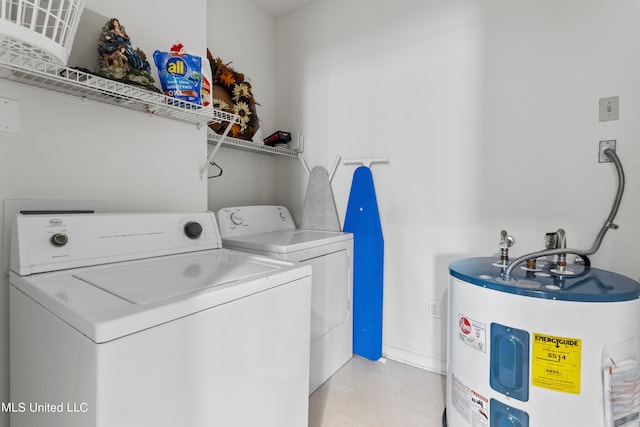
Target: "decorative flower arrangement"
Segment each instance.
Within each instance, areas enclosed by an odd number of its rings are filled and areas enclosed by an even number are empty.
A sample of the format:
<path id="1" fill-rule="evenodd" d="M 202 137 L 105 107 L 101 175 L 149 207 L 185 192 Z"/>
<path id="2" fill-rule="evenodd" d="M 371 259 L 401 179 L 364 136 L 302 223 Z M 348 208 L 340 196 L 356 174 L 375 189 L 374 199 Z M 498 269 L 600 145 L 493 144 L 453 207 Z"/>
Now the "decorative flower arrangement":
<path id="1" fill-rule="evenodd" d="M 219 58 L 214 58 L 209 50 L 207 50 L 207 57 L 211 66 L 212 82 L 212 102 L 213 108 L 238 115 L 240 119 L 240 124 L 233 124 L 230 130 L 229 135 L 235 138 L 247 140 L 251 140 L 259 127 L 259 121 L 256 109 L 257 104 L 253 96 L 250 83 L 245 80 L 244 74 L 236 72 L 227 62 L 226 64 Z M 222 134 L 228 123 L 224 122 L 222 123 L 213 123 L 209 125 L 217 134 Z"/>

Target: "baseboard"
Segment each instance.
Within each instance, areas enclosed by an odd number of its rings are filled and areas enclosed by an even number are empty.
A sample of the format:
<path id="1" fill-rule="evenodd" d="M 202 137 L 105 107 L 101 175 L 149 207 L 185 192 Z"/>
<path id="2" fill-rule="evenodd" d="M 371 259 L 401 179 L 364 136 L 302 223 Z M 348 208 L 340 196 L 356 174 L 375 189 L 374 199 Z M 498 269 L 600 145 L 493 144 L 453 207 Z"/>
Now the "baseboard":
<path id="1" fill-rule="evenodd" d="M 382 352 L 384 357 L 432 372 L 444 375 L 446 374 L 446 360 L 437 359 L 413 352 L 387 345 L 383 345 Z"/>

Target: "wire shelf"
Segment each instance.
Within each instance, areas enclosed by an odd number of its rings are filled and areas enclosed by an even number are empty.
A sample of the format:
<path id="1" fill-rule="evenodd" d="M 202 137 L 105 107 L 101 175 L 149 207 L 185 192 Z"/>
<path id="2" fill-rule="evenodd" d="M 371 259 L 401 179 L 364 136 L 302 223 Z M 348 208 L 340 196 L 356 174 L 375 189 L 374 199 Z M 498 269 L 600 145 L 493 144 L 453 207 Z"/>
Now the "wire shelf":
<path id="1" fill-rule="evenodd" d="M 78 70 L 62 66 L 49 61 L 44 57 L 36 56 L 25 50 L 19 45 L 11 45 L 1 44 L 0 49 L 0 79 L 65 94 L 88 99 L 177 120 L 202 126 L 206 125 L 210 122 L 237 122 L 237 117 L 232 114 L 166 96 L 162 94 L 148 90 L 142 87 L 104 78 Z"/>
<path id="2" fill-rule="evenodd" d="M 243 140 L 227 136 L 222 139 L 223 137 L 208 129 L 207 139 L 209 143 L 216 144 L 220 143 L 222 141 L 222 145 L 237 149 L 256 152 L 264 154 L 275 155 L 297 158 L 298 156 L 298 152 L 287 148 L 273 147 L 262 144 L 260 144 L 250 141 Z"/>

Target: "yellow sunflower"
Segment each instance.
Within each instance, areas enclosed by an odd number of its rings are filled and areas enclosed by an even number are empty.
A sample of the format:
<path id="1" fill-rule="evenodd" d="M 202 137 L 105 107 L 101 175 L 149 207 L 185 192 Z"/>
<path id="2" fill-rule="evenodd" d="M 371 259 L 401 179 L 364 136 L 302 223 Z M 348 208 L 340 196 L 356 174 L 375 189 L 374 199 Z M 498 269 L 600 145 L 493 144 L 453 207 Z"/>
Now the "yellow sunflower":
<path id="1" fill-rule="evenodd" d="M 252 112 L 249 106 L 246 102 L 240 101 L 234 104 L 234 114 L 238 115 L 240 119 L 241 125 L 246 125 L 251 120 L 251 116 Z"/>
<path id="2" fill-rule="evenodd" d="M 213 108 L 216 109 L 223 111 L 229 111 L 229 105 L 224 101 L 220 99 L 216 98 L 214 98 L 213 101 Z"/>
<path id="3" fill-rule="evenodd" d="M 233 88 L 234 101 L 235 100 L 239 100 L 241 97 L 250 98 L 252 94 L 251 95 L 251 90 L 250 86 L 245 83 L 240 83 L 242 84 L 236 84 Z"/>

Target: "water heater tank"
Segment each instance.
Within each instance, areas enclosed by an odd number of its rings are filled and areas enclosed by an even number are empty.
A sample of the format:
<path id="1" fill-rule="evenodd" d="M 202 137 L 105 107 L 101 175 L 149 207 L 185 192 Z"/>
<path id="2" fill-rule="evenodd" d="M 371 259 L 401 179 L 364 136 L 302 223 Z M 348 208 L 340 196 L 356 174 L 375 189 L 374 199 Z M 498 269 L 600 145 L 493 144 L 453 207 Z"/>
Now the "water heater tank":
<path id="1" fill-rule="evenodd" d="M 627 277 L 595 268 L 573 265 L 561 275 L 554 273 L 551 264 L 531 271 L 519 266 L 514 271 L 508 284 L 501 277 L 502 267 L 495 263 L 495 258 L 471 258 L 453 262 L 450 266 L 446 416 L 447 427 L 484 427 L 637 426 L 640 406 L 639 368 L 640 348 L 640 283 Z"/>

